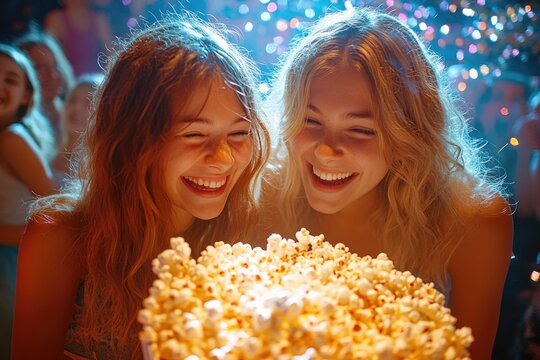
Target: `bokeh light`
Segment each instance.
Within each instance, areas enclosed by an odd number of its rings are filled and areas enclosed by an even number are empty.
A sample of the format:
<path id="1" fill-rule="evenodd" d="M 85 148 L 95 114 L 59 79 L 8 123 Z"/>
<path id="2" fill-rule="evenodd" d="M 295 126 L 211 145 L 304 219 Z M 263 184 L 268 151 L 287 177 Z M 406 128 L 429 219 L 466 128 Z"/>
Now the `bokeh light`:
<path id="1" fill-rule="evenodd" d="M 468 69 L 475 69 L 476 73 L 471 72 L 468 79 L 462 79 L 467 87 L 469 81 L 477 81 L 502 71 L 513 70 L 535 77 L 540 77 L 540 26 L 538 18 L 540 3 L 523 0 L 504 1 L 500 0 L 430 0 L 426 1 L 412 0 L 226 0 L 220 1 L 200 0 L 186 2 L 182 1 L 152 0 L 144 3 L 142 12 L 137 15 L 130 14 L 122 20 L 126 34 L 141 23 L 158 19 L 167 11 L 187 9 L 196 11 L 200 16 L 212 22 L 224 23 L 238 33 L 231 39 L 246 48 L 265 74 L 270 74 L 279 60 L 279 55 L 286 50 L 291 39 L 300 34 L 316 20 L 328 13 L 358 7 L 374 7 L 393 15 L 412 28 L 428 46 L 430 50 L 440 56 L 447 68 L 453 65 L 464 65 Z M 121 0 L 117 3 L 123 8 L 128 9 L 140 3 L 132 0 Z M 275 42 L 276 36 L 280 36 L 280 43 Z"/>
<path id="2" fill-rule="evenodd" d="M 315 20 L 326 13 L 346 9 L 355 6 L 371 6 L 384 9 L 412 27 L 429 46 L 431 50 L 441 55 L 447 65 L 462 63 L 479 70 L 473 79 L 488 75 L 496 68 L 504 69 L 513 67 L 523 70 L 540 72 L 539 53 L 540 35 L 538 17 L 539 6 L 535 3 L 520 4 L 516 2 L 479 0 L 473 1 L 412 1 L 334 0 L 252 0 L 213 2 L 211 14 L 219 21 L 235 26 L 238 22 L 245 35 L 243 39 L 244 45 L 258 61 L 268 65 L 277 62 L 277 53 L 273 51 L 269 52 L 267 46 L 278 33 L 283 36 L 285 48 L 290 39 L 298 34 Z M 253 24 L 253 28 L 244 25 L 249 23 Z"/>

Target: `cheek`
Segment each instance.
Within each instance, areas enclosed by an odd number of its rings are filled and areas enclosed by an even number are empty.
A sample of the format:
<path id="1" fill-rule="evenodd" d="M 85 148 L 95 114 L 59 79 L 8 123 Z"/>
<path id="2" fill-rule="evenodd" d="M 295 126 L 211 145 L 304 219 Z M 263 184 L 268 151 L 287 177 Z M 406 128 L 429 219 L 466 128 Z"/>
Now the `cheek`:
<path id="1" fill-rule="evenodd" d="M 290 140 L 290 152 L 293 157 L 298 157 L 302 155 L 309 148 L 311 144 L 316 143 L 317 140 L 315 136 L 307 131 L 305 130 Z"/>
<path id="2" fill-rule="evenodd" d="M 348 149 L 351 154 L 369 158 L 375 158 L 380 156 L 380 148 L 378 140 L 373 138 L 371 139 L 353 139 L 349 137 L 341 137 L 340 142 L 344 148 Z"/>
<path id="3" fill-rule="evenodd" d="M 161 179 L 158 179 L 161 183 L 162 188 L 161 189 L 164 193 L 169 199 L 173 199 L 178 193 L 179 189 L 179 184 L 182 173 L 178 170 L 178 165 L 170 160 L 164 167 L 161 173 Z"/>
<path id="4" fill-rule="evenodd" d="M 387 169 L 389 166 L 385 158 L 381 148 L 377 140 L 371 141 L 360 141 L 352 142 L 348 148 L 354 159 L 376 169 Z"/>
<path id="5" fill-rule="evenodd" d="M 248 140 L 250 141 L 247 141 L 239 147 L 237 148 L 236 153 L 236 158 L 240 169 L 243 170 L 249 165 L 253 158 L 254 152 L 252 140 Z"/>

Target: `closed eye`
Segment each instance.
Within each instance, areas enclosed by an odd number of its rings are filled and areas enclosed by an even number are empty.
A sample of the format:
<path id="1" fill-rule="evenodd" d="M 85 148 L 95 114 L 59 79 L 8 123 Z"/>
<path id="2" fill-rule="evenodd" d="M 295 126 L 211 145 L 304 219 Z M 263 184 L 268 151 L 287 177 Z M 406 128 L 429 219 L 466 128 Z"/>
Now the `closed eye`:
<path id="1" fill-rule="evenodd" d="M 320 121 L 317 120 L 313 118 L 309 118 L 309 117 L 305 119 L 305 124 L 309 126 L 310 125 L 314 126 L 321 125 Z"/>
<path id="2" fill-rule="evenodd" d="M 8 78 L 4 81 L 8 84 L 11 85 L 16 85 L 20 83 L 19 79 L 15 78 Z"/>
<path id="3" fill-rule="evenodd" d="M 355 134 L 371 136 L 373 136 L 376 134 L 374 130 L 366 128 L 353 128 L 348 131 L 350 131 Z"/>
<path id="4" fill-rule="evenodd" d="M 189 133 L 180 134 L 181 137 L 186 138 L 196 139 L 197 138 L 201 138 L 205 136 L 203 133 L 197 132 L 187 132 Z"/>
<path id="5" fill-rule="evenodd" d="M 249 130 L 240 130 L 236 131 L 229 133 L 228 137 L 230 140 L 231 141 L 238 142 L 240 143 L 249 138 L 251 134 L 251 131 Z"/>
<path id="6" fill-rule="evenodd" d="M 244 137 L 252 135 L 250 130 L 241 130 L 239 131 L 235 131 L 230 133 L 229 136 L 240 137 Z"/>

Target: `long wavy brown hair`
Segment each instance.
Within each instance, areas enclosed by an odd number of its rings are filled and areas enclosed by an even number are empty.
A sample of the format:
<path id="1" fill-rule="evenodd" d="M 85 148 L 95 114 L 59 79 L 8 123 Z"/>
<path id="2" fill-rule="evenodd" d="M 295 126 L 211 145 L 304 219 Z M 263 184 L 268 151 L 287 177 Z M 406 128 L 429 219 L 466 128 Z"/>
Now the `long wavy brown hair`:
<path id="1" fill-rule="evenodd" d="M 106 79 L 97 95 L 95 114 L 90 122 L 79 166 L 79 179 L 64 194 L 42 200 L 34 210 L 42 212 L 54 209 L 68 213 L 68 217 L 75 229 L 76 239 L 86 266 L 82 312 L 80 320 L 80 336 L 93 351 L 104 341 L 112 348 L 114 358 L 139 357 L 136 316 L 154 278 L 151 268 L 151 260 L 167 247 L 171 235 L 182 235 L 194 246 L 219 240 L 234 241 L 242 237 L 254 206 L 254 183 L 268 156 L 269 146 L 268 133 L 258 112 L 259 100 L 255 85 L 256 68 L 241 50 L 226 41 L 221 28 L 204 24 L 191 16 L 184 14 L 171 16 L 134 34 L 110 62 Z M 220 77 L 234 89 L 251 122 L 253 153 L 251 161 L 234 188 L 221 215 L 211 220 L 196 220 L 184 234 L 173 234 L 171 202 L 164 193 L 163 164 L 158 161 L 173 122 L 170 103 L 188 103 L 193 88 L 216 77 Z"/>
<path id="2" fill-rule="evenodd" d="M 378 229 L 385 248 L 398 267 L 414 271 L 425 279 L 436 282 L 440 288 L 445 288 L 447 262 L 464 233 L 464 225 L 460 221 L 460 210 L 464 203 L 476 204 L 493 199 L 499 195 L 501 180 L 493 178 L 481 159 L 481 145 L 470 138 L 467 121 L 454 105 L 454 98 L 442 75 L 442 65 L 437 57 L 428 50 L 414 32 L 395 17 L 369 8 L 354 9 L 325 16 L 307 31 L 306 35 L 296 40 L 286 55 L 276 76 L 272 93 L 269 97 L 269 107 L 276 109 L 274 117 L 281 121 L 280 135 L 285 145 L 279 151 L 274 172 L 284 172 L 280 195 L 280 205 L 285 219 L 295 219 L 299 224 L 311 217 L 313 211 L 306 200 L 297 169 L 290 155 L 290 141 L 301 131 L 304 121 L 311 79 L 318 73 L 331 73 L 332 69 L 345 63 L 365 71 L 368 75 L 383 154 L 390 168 L 382 187 L 383 196 L 377 212 L 372 216 L 373 226 Z"/>

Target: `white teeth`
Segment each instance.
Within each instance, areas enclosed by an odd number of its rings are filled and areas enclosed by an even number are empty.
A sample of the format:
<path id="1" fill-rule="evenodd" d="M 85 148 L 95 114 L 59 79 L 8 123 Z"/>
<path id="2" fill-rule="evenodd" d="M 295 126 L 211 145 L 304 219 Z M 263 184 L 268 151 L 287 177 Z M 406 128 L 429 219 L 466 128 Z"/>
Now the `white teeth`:
<path id="1" fill-rule="evenodd" d="M 320 179 L 328 181 L 339 180 L 347 178 L 353 175 L 353 173 L 352 172 L 342 173 L 334 173 L 324 172 L 313 167 L 313 173 Z"/>
<path id="2" fill-rule="evenodd" d="M 189 177 L 185 177 L 187 180 L 199 186 L 205 186 L 203 187 L 215 189 L 222 187 L 226 182 L 226 179 L 220 180 L 218 181 L 199 178 Z"/>

